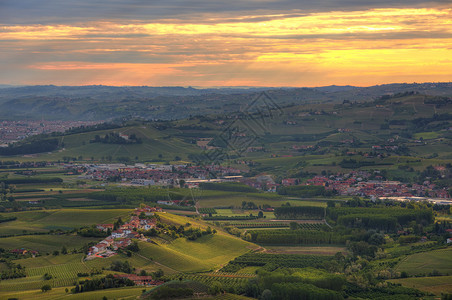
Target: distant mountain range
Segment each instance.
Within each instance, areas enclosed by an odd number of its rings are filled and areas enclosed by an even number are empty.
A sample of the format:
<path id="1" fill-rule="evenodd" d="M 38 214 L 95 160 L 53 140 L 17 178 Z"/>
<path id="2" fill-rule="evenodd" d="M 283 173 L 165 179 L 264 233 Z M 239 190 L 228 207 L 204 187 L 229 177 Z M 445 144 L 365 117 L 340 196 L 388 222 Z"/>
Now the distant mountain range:
<path id="1" fill-rule="evenodd" d="M 210 88 L 204 89 L 188 87 L 169 87 L 125 86 L 121 87 L 97 85 L 89 86 L 56 86 L 52 85 L 38 86 L 16 86 L 0 85 L 0 119 L 16 120 L 23 119 L 70 120 L 109 120 L 117 118 L 143 118 L 149 120 L 157 119 L 168 120 L 180 119 L 195 115 L 218 114 L 238 111 L 250 103 L 263 92 L 277 105 L 282 106 L 293 104 L 353 101 L 369 101 L 384 95 L 408 92 L 412 91 L 435 96 L 452 96 L 452 83 L 415 83 L 411 84 L 391 84 L 366 87 L 342 86 L 329 86 L 313 88 L 276 88 L 246 87 Z"/>

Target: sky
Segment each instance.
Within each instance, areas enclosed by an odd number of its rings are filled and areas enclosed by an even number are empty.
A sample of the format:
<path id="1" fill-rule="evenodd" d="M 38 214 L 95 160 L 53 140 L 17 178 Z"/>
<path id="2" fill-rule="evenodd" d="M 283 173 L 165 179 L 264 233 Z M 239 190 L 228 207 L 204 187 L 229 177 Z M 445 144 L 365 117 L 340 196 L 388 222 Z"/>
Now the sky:
<path id="1" fill-rule="evenodd" d="M 305 87 L 333 85 L 367 86 L 387 83 L 452 81 L 452 0 L 433 1 L 417 0 L 317 0 L 227 0 L 167 0 L 163 1 L 143 0 L 0 0 L 0 84 L 25 85 L 79 85 L 182 86 L 211 87 L 232 86 Z"/>

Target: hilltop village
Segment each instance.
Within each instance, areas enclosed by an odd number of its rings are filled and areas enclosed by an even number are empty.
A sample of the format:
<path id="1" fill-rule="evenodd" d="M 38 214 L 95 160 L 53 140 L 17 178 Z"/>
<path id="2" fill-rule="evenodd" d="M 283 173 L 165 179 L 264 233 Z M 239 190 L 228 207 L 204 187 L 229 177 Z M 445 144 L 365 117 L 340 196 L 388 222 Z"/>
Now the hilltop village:
<path id="1" fill-rule="evenodd" d="M 86 259 L 92 259 L 96 257 L 109 257 L 116 254 L 117 249 L 124 249 L 132 244 L 132 239 L 139 239 L 145 241 L 149 240 L 143 236 L 145 235 L 137 232 L 147 231 L 156 227 L 156 219 L 147 217 L 153 216 L 155 212 L 162 212 L 162 208 L 155 207 L 143 206 L 143 207 L 135 209 L 129 221 L 122 224 L 118 223 L 114 224 L 97 224 L 95 229 L 109 234 L 106 238 L 89 248 Z"/>

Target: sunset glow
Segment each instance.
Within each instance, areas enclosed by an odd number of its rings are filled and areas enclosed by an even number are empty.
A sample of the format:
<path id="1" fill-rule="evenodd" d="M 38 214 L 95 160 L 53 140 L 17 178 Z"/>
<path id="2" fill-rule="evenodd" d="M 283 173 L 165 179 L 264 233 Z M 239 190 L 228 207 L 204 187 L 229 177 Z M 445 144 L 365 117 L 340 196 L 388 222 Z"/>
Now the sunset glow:
<path id="1" fill-rule="evenodd" d="M 94 84 L 118 85 L 245 86 L 317 86 L 335 84 L 369 85 L 393 82 L 436 81 L 450 81 L 452 77 L 452 8 L 379 8 L 356 11 L 340 11 L 280 14 L 264 14 L 258 17 L 245 15 L 232 18 L 217 13 L 204 18 L 150 20 L 111 20 L 105 19 L 63 24 L 0 24 L 1 73 L 0 82 L 8 84 L 44 84 L 71 85 Z"/>

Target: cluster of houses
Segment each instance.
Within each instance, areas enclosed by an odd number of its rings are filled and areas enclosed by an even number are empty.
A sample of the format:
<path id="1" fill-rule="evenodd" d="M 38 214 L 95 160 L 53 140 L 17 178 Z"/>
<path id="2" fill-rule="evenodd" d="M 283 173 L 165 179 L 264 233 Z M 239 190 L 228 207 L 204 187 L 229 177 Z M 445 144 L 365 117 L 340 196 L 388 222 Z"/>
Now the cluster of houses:
<path id="1" fill-rule="evenodd" d="M 47 121 L 43 120 L 39 121 L 28 120 L 16 121 L 9 121 L 5 120 L 0 122 L 0 146 L 6 146 L 8 143 L 12 143 L 23 139 L 29 136 L 46 133 L 57 132 L 63 132 L 71 128 L 93 125 L 100 123 L 102 121 Z"/>
<path id="2" fill-rule="evenodd" d="M 25 248 L 22 248 L 18 249 L 14 249 L 10 250 L 10 253 L 18 255 L 32 255 L 30 256 L 34 257 L 40 254 L 39 253 L 39 252 L 35 250 L 29 250 Z"/>
<path id="3" fill-rule="evenodd" d="M 127 166 L 124 164 L 69 164 L 65 165 L 66 168 L 81 175 L 78 177 L 81 179 L 88 179 L 102 181 L 108 180 L 111 178 L 118 178 L 121 182 L 139 186 L 158 185 L 162 186 L 179 184 L 179 180 L 205 180 L 209 178 L 214 174 L 218 177 L 221 177 L 241 174 L 241 170 L 225 166 L 216 165 L 196 166 L 183 164 L 177 165 L 142 164 L 138 163 L 132 166 Z"/>
<path id="4" fill-rule="evenodd" d="M 347 174 L 325 175 L 319 175 L 307 180 L 304 184 L 307 185 L 324 186 L 326 190 L 335 191 L 340 195 L 346 195 L 367 197 L 371 198 L 404 197 L 424 197 L 444 199 L 450 199 L 451 197 L 447 188 L 441 188 L 426 180 L 423 184 L 407 184 L 396 181 L 389 181 L 383 180 L 383 177 L 378 175 L 372 177 L 369 172 L 361 171 L 353 171 Z M 302 184 L 298 178 L 286 178 L 282 179 L 281 184 L 277 183 L 269 176 L 260 176 L 255 178 L 243 178 L 239 181 L 255 188 L 271 192 L 276 192 L 279 186 L 294 186 Z"/>
<path id="5" fill-rule="evenodd" d="M 306 185 L 312 185 L 323 186 L 328 190 L 335 190 L 341 195 L 352 195 L 370 197 L 427 197 L 448 199 L 450 196 L 446 188 L 440 188 L 426 180 L 423 184 L 414 184 L 410 185 L 396 181 L 373 180 L 369 180 L 370 174 L 366 172 L 353 172 L 344 175 L 316 176 L 311 179 L 307 180 Z"/>
<path id="6" fill-rule="evenodd" d="M 99 224 L 95 227 L 99 230 L 106 232 L 111 232 L 111 234 L 97 244 L 89 248 L 88 253 L 88 258 L 101 257 L 108 257 L 116 254 L 116 250 L 125 248 L 132 243 L 131 239 L 136 238 L 136 239 L 143 238 L 143 236 L 137 232 L 140 230 L 149 230 L 156 226 L 156 221 L 154 219 L 145 218 L 151 216 L 156 212 L 162 212 L 162 209 L 158 207 L 154 207 L 144 206 L 146 207 L 136 208 L 129 222 L 127 222 L 121 225 L 114 231 L 114 224 Z"/>

